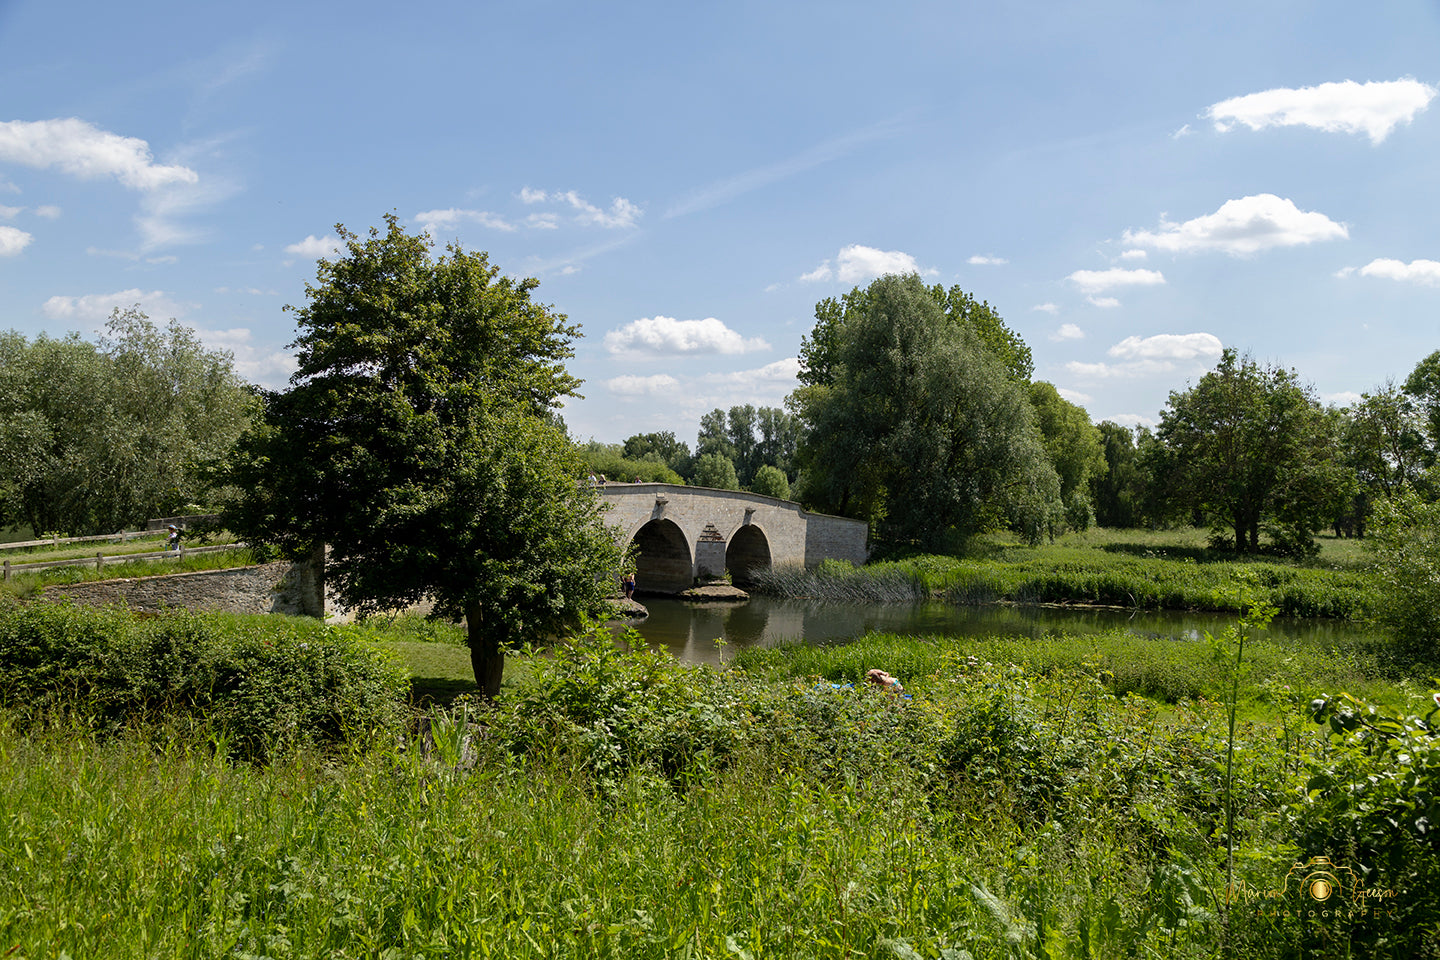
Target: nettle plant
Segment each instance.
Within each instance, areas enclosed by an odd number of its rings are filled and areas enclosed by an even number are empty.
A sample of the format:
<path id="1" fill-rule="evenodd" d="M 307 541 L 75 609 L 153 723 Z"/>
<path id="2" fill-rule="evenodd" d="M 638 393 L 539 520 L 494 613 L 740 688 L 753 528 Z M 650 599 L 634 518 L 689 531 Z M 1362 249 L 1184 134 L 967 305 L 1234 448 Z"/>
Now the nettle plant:
<path id="1" fill-rule="evenodd" d="M 1306 856 L 1325 856 L 1355 871 L 1374 908 L 1364 911 L 1355 936 L 1378 945 L 1419 944 L 1419 937 L 1433 950 L 1440 938 L 1440 900 L 1433 895 L 1440 880 L 1440 727 L 1440 693 L 1432 693 L 1433 707 L 1424 718 L 1394 716 L 1345 693 L 1317 698 L 1309 706 L 1314 721 L 1329 728 L 1327 741 L 1310 760 L 1304 796 L 1290 809 L 1295 842 Z"/>

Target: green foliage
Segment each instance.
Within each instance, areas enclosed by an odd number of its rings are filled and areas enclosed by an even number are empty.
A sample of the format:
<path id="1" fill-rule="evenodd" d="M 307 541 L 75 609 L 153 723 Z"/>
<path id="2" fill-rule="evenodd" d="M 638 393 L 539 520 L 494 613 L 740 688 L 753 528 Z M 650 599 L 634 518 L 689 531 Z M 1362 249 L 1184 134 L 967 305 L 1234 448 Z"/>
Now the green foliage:
<path id="1" fill-rule="evenodd" d="M 1440 503 L 1424 503 L 1412 492 L 1407 491 L 1377 504 L 1374 523 L 1366 543 L 1373 555 L 1373 569 L 1385 599 L 1376 609 L 1379 619 L 1391 630 L 1396 658 L 1407 664 L 1434 664 L 1440 661 Z"/>
<path id="2" fill-rule="evenodd" d="M 1105 472 L 1106 465 L 1101 433 L 1091 422 L 1088 414 L 1083 408 L 1064 399 L 1052 384 L 1037 380 L 1029 385 L 1030 399 L 1036 413 L 1036 423 L 1042 437 L 1045 449 L 1060 480 L 1060 495 L 1065 507 L 1065 522 L 1071 529 L 1086 530 L 1094 519 L 1090 499 L 1091 478 Z"/>
<path id="3" fill-rule="evenodd" d="M 672 431 L 664 431 L 633 435 L 625 441 L 621 452 L 624 459 L 631 461 L 649 461 L 662 463 L 677 475 L 683 475 L 689 472 L 693 460 L 687 444 L 677 439 Z"/>
<path id="4" fill-rule="evenodd" d="M 39 718 L 72 711 L 88 721 L 114 727 L 145 721 L 203 718 L 234 756 L 263 759 L 312 745 L 338 744 L 395 723 L 407 687 L 398 665 L 338 631 L 313 621 L 172 613 L 146 620 L 121 611 L 48 603 L 0 604 L 0 703 Z"/>
<path id="5" fill-rule="evenodd" d="M 1098 425 L 1103 450 L 1104 468 L 1091 474 L 1090 479 L 1096 522 L 1105 527 L 1130 528 L 1140 526 L 1145 516 L 1145 506 L 1149 493 L 1148 477 L 1138 447 L 1149 434 L 1142 428 L 1131 429 L 1108 420 Z"/>
<path id="6" fill-rule="evenodd" d="M 99 342 L 92 344 L 74 334 L 58 341 L 41 335 L 32 343 L 16 332 L 0 334 L 0 461 L 7 465 L 0 477 L 0 523 L 24 522 L 37 531 L 63 529 L 74 535 L 90 535 L 139 526 L 148 518 L 173 514 L 181 505 L 210 497 L 210 471 L 223 459 L 259 409 L 250 388 L 235 374 L 230 353 L 205 349 L 194 330 L 172 321 L 162 331 L 136 308 L 115 309 Z"/>
<path id="7" fill-rule="evenodd" d="M 701 417 L 695 460 L 690 463 L 691 471 L 698 470 L 698 459 L 708 454 L 718 454 L 732 461 L 740 485 L 748 489 L 759 469 L 766 464 L 778 467 L 786 476 L 788 482 L 794 478 L 796 452 L 800 431 L 800 422 L 782 409 L 745 404 L 731 407 L 728 412 L 718 407 Z"/>
<path id="8" fill-rule="evenodd" d="M 802 499 L 820 510 L 867 519 L 883 543 L 933 548 L 947 540 L 1008 523 L 1035 542 L 1048 535 L 1060 522 L 1059 480 L 1045 452 L 1025 388 L 970 325 L 945 312 L 917 276 L 884 276 L 863 291 L 817 305 L 817 325 L 802 349 L 802 385 L 788 401 L 808 430 L 800 454 L 805 477 Z"/>
<path id="9" fill-rule="evenodd" d="M 1085 603 L 1136 609 L 1240 611 L 1239 604 L 1222 591 L 1238 575 L 1254 575 L 1259 600 L 1275 605 L 1283 616 L 1363 619 L 1381 609 L 1374 582 L 1364 574 L 1266 563 L 1226 562 L 1197 563 L 1192 560 L 1139 557 L 1057 546 L 1017 552 L 1013 559 L 985 559 L 927 555 L 870 564 L 853 570 L 822 573 L 787 567 L 752 574 L 755 590 L 778 596 L 889 602 L 934 596 L 956 603 L 985 603 L 1002 600 L 1026 603 Z"/>
<path id="10" fill-rule="evenodd" d="M 1291 807 L 1291 831 L 1304 858 L 1323 856 L 1348 868 L 1342 880 L 1369 891 L 1374 899 L 1359 900 L 1359 914 L 1349 929 L 1357 955 L 1432 955 L 1440 940 L 1440 902 L 1431 894 L 1440 882 L 1440 747 L 1435 721 L 1440 709 L 1440 693 L 1426 718 L 1394 716 L 1346 694 L 1318 697 L 1311 705 L 1313 720 L 1329 729 L 1327 744 L 1306 762 L 1308 777 L 1302 799 Z M 1354 890 L 1340 890 L 1347 904 Z"/>
<path id="11" fill-rule="evenodd" d="M 776 466 L 766 464 L 756 472 L 750 488 L 753 493 L 789 500 L 790 496 L 790 485 L 784 472 Z"/>
<path id="12" fill-rule="evenodd" d="M 685 482 L 675 470 L 657 459 L 635 459 L 622 454 L 617 445 L 591 441 L 578 448 L 591 473 L 613 482 L 639 482 L 681 484 Z M 647 453 L 646 457 L 654 457 L 654 453 Z"/>
<path id="13" fill-rule="evenodd" d="M 739 490 L 740 486 L 734 463 L 721 452 L 708 452 L 697 457 L 694 466 L 693 482 L 697 486 L 725 490 Z"/>
<path id="14" fill-rule="evenodd" d="M 384 234 L 372 228 L 368 240 L 338 227 L 346 255 L 317 265 L 317 285 L 307 285 L 307 305 L 296 310 L 298 366 L 287 392 L 269 397 L 264 424 L 242 442 L 231 477 L 243 497 L 227 511 L 226 524 L 251 543 L 272 543 L 294 558 L 328 545 L 325 576 L 342 603 L 363 612 L 378 612 L 433 598 L 438 615 L 467 622 L 477 683 L 490 697 L 499 692 L 505 647 L 543 638 L 604 607 L 611 572 L 620 565 L 620 550 L 602 519 L 598 494 L 583 480 L 588 468 L 553 416 L 555 406 L 579 384 L 563 367 L 579 329 L 530 297 L 538 281 L 507 278 L 485 256 L 450 246 L 447 255 L 432 259 L 428 237 L 407 235 L 391 214 Z"/>
<path id="15" fill-rule="evenodd" d="M 1309 388 L 1301 385 L 1294 372 L 1275 367 L 1264 367 L 1228 348 L 1217 367 L 1186 392 L 1172 392 L 1157 432 L 1161 445 L 1154 449 L 1150 465 L 1155 473 L 1154 482 L 1174 510 L 1199 513 L 1218 530 L 1227 530 L 1237 553 L 1258 552 L 1262 525 L 1269 525 L 1281 549 L 1293 555 L 1309 551 L 1315 531 L 1330 520 L 1329 495 L 1333 488 L 1334 446 L 1327 420 Z"/>

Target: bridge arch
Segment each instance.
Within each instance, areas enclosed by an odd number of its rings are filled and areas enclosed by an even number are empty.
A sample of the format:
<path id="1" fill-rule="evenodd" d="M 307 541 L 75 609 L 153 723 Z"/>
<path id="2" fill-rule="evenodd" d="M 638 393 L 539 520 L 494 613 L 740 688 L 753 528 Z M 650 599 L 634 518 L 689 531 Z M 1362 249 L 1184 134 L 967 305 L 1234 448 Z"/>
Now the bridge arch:
<path id="1" fill-rule="evenodd" d="M 680 527 L 670 519 L 656 518 L 645 523 L 637 529 L 631 539 L 637 545 L 636 568 L 636 592 L 675 593 L 693 586 L 694 566 L 688 539 Z"/>
<path id="2" fill-rule="evenodd" d="M 771 568 L 772 555 L 769 541 L 764 532 L 757 524 L 746 524 L 740 526 L 730 537 L 725 554 L 725 565 L 735 583 L 744 583 L 749 581 L 752 570 Z"/>

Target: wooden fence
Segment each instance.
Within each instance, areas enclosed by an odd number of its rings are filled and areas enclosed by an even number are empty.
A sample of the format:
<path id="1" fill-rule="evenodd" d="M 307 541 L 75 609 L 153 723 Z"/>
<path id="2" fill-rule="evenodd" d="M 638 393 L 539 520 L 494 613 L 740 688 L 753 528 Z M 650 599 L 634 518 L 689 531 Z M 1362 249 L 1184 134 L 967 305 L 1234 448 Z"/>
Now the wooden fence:
<path id="1" fill-rule="evenodd" d="M 186 547 L 182 545 L 176 550 L 106 556 L 98 552 L 94 558 L 87 557 L 63 560 L 15 564 L 8 560 L 3 561 L 1 578 L 8 581 L 13 573 L 31 572 L 46 569 L 70 566 L 93 565 L 98 572 L 108 566 L 141 560 L 183 559 L 187 556 L 246 548 L 244 543 L 229 544 L 195 547 Z"/>

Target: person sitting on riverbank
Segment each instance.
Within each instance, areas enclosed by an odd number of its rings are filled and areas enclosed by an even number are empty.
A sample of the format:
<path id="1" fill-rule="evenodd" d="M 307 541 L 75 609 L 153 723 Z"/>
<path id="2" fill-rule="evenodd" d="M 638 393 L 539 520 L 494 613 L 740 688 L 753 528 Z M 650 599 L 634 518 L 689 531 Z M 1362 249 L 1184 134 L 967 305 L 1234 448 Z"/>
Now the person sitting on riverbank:
<path id="1" fill-rule="evenodd" d="M 899 680 L 881 669 L 876 668 L 868 671 L 866 677 L 867 681 L 888 693 L 900 694 L 904 689 Z"/>

